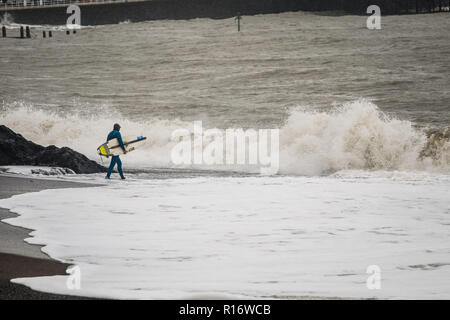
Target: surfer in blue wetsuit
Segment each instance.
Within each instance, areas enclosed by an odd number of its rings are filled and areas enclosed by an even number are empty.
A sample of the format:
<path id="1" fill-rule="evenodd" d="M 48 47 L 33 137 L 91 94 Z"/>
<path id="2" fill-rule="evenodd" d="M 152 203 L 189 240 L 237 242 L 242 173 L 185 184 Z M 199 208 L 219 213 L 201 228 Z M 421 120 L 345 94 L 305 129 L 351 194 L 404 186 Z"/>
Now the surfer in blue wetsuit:
<path id="1" fill-rule="evenodd" d="M 118 141 L 120 146 L 124 152 L 124 154 L 128 153 L 123 143 L 122 137 L 120 133 L 120 129 L 121 129 L 120 125 L 116 123 L 114 126 L 113 131 L 110 132 L 107 137 L 107 141 L 109 141 L 116 138 Z M 117 164 L 118 171 L 123 181 L 125 178 L 123 174 L 122 167 L 122 163 L 119 156 L 112 156 L 111 162 L 107 173 L 106 179 L 110 179 L 110 177 L 116 164 Z"/>

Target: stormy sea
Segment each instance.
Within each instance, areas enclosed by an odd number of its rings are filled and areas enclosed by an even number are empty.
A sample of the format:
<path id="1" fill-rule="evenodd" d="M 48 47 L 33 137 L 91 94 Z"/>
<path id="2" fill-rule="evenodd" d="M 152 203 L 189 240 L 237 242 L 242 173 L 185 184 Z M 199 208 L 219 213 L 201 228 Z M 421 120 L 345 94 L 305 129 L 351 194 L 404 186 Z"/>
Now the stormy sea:
<path id="1" fill-rule="evenodd" d="M 312 298 L 450 299 L 450 93 L 449 86 L 450 22 L 448 13 L 382 17 L 382 30 L 367 30 L 365 16 L 336 16 L 297 12 L 243 17 L 239 33 L 234 19 L 166 20 L 80 28 L 76 34 L 65 35 L 65 27 L 32 26 L 33 39 L 1 39 L 0 54 L 0 123 L 38 144 L 69 147 L 106 166 L 109 160 L 97 156 L 97 149 L 115 123 L 120 123 L 123 136 L 147 136 L 147 141 L 135 151 L 121 157 L 127 179 L 121 182 L 117 174 L 106 183 L 103 174 L 79 175 L 56 175 L 56 179 L 102 184 L 91 188 L 47 190 L 0 200 L 0 206 L 21 215 L 5 222 L 34 230 L 27 242 L 41 245 L 52 258 L 78 266 L 82 284 L 76 291 L 67 286 L 68 276 L 25 278 L 13 280 L 37 290 L 66 294 L 110 298 L 169 299 L 220 298 Z M 275 174 L 262 174 L 258 163 L 203 163 L 181 164 L 173 162 L 174 131 L 191 128 L 200 122 L 204 130 L 277 130 L 279 157 Z M 381 288 L 372 291 L 368 282 L 372 269 L 381 273 Z M 10 166 L 2 170 L 11 174 L 32 175 L 29 167 Z M 19 25 L 5 20 L 9 33 L 18 32 Z M 40 38 L 41 30 L 53 30 L 53 38 Z"/>

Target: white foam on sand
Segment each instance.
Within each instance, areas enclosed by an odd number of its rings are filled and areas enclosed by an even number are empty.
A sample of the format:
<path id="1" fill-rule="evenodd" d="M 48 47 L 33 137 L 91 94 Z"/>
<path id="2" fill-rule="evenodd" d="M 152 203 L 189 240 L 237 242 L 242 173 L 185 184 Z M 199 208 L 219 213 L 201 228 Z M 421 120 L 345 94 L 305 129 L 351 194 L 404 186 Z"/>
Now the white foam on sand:
<path id="1" fill-rule="evenodd" d="M 368 173 L 364 175 L 343 172 L 331 177 L 297 177 L 209 178 L 129 181 L 96 188 L 50 190 L 16 196 L 0 201 L 0 205 L 20 214 L 18 218 L 8 219 L 8 223 L 34 229 L 30 243 L 45 244 L 44 251 L 59 260 L 79 266 L 81 271 L 81 290 L 69 290 L 66 285 L 67 277 L 63 276 L 19 279 L 14 280 L 38 290 L 59 293 L 102 297 L 152 299 L 250 297 L 318 297 L 450 299 L 450 247 L 448 240 L 450 229 L 450 177 L 445 175 L 422 177 L 423 173 Z M 368 290 L 366 268 L 377 264 L 381 269 L 381 290 Z"/>
<path id="2" fill-rule="evenodd" d="M 71 174 L 76 174 L 73 170 L 66 168 L 57 167 L 39 166 L 0 166 L 0 173 L 16 174 L 29 176 L 33 175 L 42 176 L 59 176 Z"/>

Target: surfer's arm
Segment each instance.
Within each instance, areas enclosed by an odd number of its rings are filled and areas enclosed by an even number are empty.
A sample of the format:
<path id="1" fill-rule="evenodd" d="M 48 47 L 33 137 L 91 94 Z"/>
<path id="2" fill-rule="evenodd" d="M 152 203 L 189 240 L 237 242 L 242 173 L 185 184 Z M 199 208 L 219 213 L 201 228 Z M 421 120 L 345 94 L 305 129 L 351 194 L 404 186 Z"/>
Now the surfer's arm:
<path id="1" fill-rule="evenodd" d="M 119 133 L 118 132 L 117 139 L 118 141 L 120 146 L 124 152 L 125 151 L 126 151 L 125 145 L 124 145 L 121 134 Z"/>

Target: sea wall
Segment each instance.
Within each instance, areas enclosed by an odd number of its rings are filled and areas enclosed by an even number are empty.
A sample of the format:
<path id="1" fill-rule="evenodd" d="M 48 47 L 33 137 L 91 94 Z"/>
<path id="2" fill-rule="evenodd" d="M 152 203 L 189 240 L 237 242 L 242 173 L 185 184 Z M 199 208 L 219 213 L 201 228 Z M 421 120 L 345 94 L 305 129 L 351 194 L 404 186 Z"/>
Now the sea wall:
<path id="1" fill-rule="evenodd" d="M 172 19 L 213 18 L 219 19 L 231 17 L 240 12 L 245 15 L 249 15 L 269 13 L 277 13 L 285 11 L 296 11 L 306 9 L 305 3 L 310 1 L 284 0 L 151 0 L 153 1 L 113 3 L 107 4 L 85 5 L 80 6 L 81 10 L 81 25 L 94 25 L 113 24 L 126 21 L 137 22 L 149 20 Z M 12 10 L 8 12 L 15 23 L 19 23 L 41 25 L 65 25 L 68 16 L 66 12 L 67 7 L 52 7 L 30 8 L 19 10 Z M 315 4 L 308 6 L 311 10 L 318 10 L 320 6 Z"/>
<path id="2" fill-rule="evenodd" d="M 249 15 L 273 13 L 292 11 L 337 11 L 364 15 L 368 5 L 375 4 L 381 6 L 383 14 L 435 11 L 440 6 L 448 6 L 450 0 L 340 0 L 152 0 L 139 2 L 127 2 L 91 5 L 86 3 L 81 6 L 81 25 L 92 25 L 113 24 L 125 21 L 136 22 L 161 19 L 226 18 L 233 17 L 239 12 L 243 15 Z M 65 25 L 67 19 L 66 6 L 59 7 L 40 7 L 8 11 L 15 23 L 41 25 Z"/>

